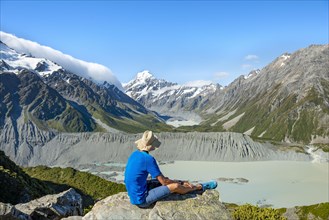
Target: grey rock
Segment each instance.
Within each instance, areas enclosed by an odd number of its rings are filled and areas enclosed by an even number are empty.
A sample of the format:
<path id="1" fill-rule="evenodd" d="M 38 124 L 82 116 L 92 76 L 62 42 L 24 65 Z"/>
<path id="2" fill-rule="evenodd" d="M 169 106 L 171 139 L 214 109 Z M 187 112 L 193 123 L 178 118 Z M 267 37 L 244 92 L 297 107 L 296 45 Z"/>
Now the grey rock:
<path id="1" fill-rule="evenodd" d="M 153 207 L 142 209 L 134 205 L 131 205 L 127 193 L 120 193 L 109 197 L 96 203 L 92 210 L 83 217 L 82 220 L 111 219 L 187 219 L 231 219 L 231 216 L 219 199 L 219 193 L 215 190 L 207 190 L 202 195 L 194 194 L 179 195 L 175 194 L 157 202 Z"/>
<path id="2" fill-rule="evenodd" d="M 218 180 L 216 181 L 225 182 L 226 182 L 238 184 L 248 183 L 249 181 L 248 179 L 242 178 L 229 178 L 221 177 L 216 179 Z"/>
<path id="3" fill-rule="evenodd" d="M 23 220 L 31 220 L 31 217 L 28 215 L 18 210 L 12 205 L 8 203 L 1 203 L 0 201 L 0 219 L 3 220 L 14 220 L 18 219 Z"/>
<path id="4" fill-rule="evenodd" d="M 70 216 L 66 218 L 62 218 L 62 220 L 81 220 L 84 218 L 81 216 Z"/>
<path id="5" fill-rule="evenodd" d="M 296 214 L 297 210 L 296 207 L 292 207 L 294 208 L 288 208 L 284 214 L 283 216 L 286 218 L 288 219 L 286 220 L 298 220 L 300 219 L 298 215 Z"/>
<path id="6" fill-rule="evenodd" d="M 31 201 L 27 203 L 19 204 L 15 205 L 15 209 L 23 213 L 33 219 L 60 219 L 64 217 L 78 215 L 82 215 L 83 212 L 82 207 L 82 197 L 72 188 L 68 190 L 58 194 L 52 195 L 48 195 Z"/>

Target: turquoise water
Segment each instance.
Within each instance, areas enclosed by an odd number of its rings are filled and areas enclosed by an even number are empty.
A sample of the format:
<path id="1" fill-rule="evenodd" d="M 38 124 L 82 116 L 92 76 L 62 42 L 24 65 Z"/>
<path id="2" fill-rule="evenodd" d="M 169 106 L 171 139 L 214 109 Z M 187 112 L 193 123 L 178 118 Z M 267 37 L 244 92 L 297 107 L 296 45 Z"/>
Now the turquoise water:
<path id="1" fill-rule="evenodd" d="M 113 167 L 125 167 L 126 164 L 122 163 L 108 162 L 110 163 L 105 163 L 100 165 L 106 166 Z"/>
<path id="2" fill-rule="evenodd" d="M 160 165 L 160 168 L 164 175 L 174 179 L 182 179 L 200 182 L 212 179 L 225 178 L 243 178 L 250 181 L 246 183 L 242 183 L 218 182 L 218 189 L 222 201 L 231 203 L 242 204 L 248 203 L 256 205 L 269 205 L 276 208 L 285 207 L 290 207 L 302 205 L 309 205 L 324 202 L 329 202 L 329 163 L 315 163 L 307 162 L 285 161 L 244 162 L 215 162 L 193 161 L 177 161 L 172 164 Z"/>

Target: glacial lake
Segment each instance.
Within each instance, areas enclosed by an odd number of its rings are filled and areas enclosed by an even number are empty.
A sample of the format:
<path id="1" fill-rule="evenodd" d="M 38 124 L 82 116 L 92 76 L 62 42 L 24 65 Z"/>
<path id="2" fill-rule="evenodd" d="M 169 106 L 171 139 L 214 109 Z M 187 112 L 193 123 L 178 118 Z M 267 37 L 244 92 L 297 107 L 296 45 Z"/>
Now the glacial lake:
<path id="1" fill-rule="evenodd" d="M 216 162 L 194 161 L 175 161 L 175 162 L 159 166 L 164 175 L 174 179 L 179 179 L 202 182 L 212 179 L 219 179 L 217 188 L 220 193 L 221 202 L 243 204 L 248 203 L 261 206 L 271 206 L 275 208 L 309 205 L 324 202 L 329 202 L 329 163 L 315 163 L 309 162 L 287 161 L 236 162 Z M 243 177 L 243 181 L 236 181 Z"/>
<path id="2" fill-rule="evenodd" d="M 218 181 L 218 185 L 217 189 L 220 193 L 220 200 L 227 203 L 243 204 L 248 203 L 261 206 L 270 206 L 276 208 L 286 207 L 287 208 L 297 206 L 310 205 L 323 202 L 329 202 L 329 162 L 291 161 L 266 161 L 244 162 L 218 162 L 196 161 L 173 161 L 169 162 L 161 162 L 159 166 L 163 174 L 172 179 L 188 180 L 192 182 L 202 182 L 214 179 Z M 109 163 L 96 164 L 83 166 L 80 170 L 89 172 L 109 180 L 123 183 L 125 164 L 109 162 Z M 314 160 L 317 161 L 329 161 L 327 160 Z"/>

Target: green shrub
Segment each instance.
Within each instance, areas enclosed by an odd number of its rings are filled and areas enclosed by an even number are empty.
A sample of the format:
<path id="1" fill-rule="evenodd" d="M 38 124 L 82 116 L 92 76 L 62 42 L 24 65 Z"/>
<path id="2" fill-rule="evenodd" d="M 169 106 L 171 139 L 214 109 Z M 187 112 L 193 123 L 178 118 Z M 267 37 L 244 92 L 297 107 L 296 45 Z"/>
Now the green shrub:
<path id="1" fill-rule="evenodd" d="M 301 220 L 305 220 L 309 219 L 309 215 L 314 216 L 314 219 L 321 219 L 326 220 L 324 219 L 329 219 L 329 203 L 321 203 L 319 204 L 318 204 L 307 206 L 296 207 L 297 211 L 297 214 Z"/>
<path id="2" fill-rule="evenodd" d="M 248 204 L 240 206 L 236 208 L 235 208 L 232 215 L 235 220 L 281 220 L 285 220 L 286 218 L 282 216 L 282 213 L 278 210 L 277 210 L 270 208 L 262 208 Z"/>
<path id="3" fill-rule="evenodd" d="M 38 198 L 47 194 L 55 193 L 46 183 L 39 180 L 32 178 L 28 175 L 18 166 L 13 162 L 5 155 L 3 151 L 0 151 L 0 202 L 14 204 L 27 202 L 30 200 Z"/>

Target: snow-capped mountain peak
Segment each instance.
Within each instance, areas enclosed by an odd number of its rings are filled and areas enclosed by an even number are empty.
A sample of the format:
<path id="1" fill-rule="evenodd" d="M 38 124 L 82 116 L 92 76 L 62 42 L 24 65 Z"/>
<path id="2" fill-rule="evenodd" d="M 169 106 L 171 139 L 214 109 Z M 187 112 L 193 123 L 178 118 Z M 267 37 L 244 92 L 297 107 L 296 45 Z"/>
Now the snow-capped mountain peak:
<path id="1" fill-rule="evenodd" d="M 36 61 L 36 59 L 41 59 L 51 61 L 55 63 L 69 71 L 78 75 L 86 79 L 92 79 L 95 83 L 102 84 L 105 80 L 109 83 L 114 85 L 120 89 L 123 90 L 122 86 L 118 79 L 113 75 L 110 69 L 102 65 L 95 63 L 88 62 L 81 60 L 75 58 L 69 55 L 65 54 L 60 51 L 54 49 L 47 46 L 44 46 L 32 41 L 16 37 L 17 36 L 0 31 L 1 41 L 5 44 L 16 51 L 21 54 L 32 54 L 29 57 L 33 56 L 34 60 L 32 61 Z M 37 66 L 33 65 L 28 67 L 33 70 Z M 4 50 L 5 53 L 9 51 Z"/>
<path id="2" fill-rule="evenodd" d="M 149 78 L 154 78 L 152 74 L 149 72 L 151 71 L 145 70 L 144 71 L 137 73 L 136 79 L 140 81 L 144 81 Z"/>
<path id="3" fill-rule="evenodd" d="M 209 81 L 198 81 L 188 82 L 182 85 L 155 78 L 149 71 L 144 71 L 137 74 L 136 78 L 124 85 L 127 95 L 128 95 L 152 110 L 153 110 L 165 115 L 170 115 L 175 118 L 179 115 L 183 118 L 191 116 L 191 114 L 186 114 L 186 110 L 190 109 L 190 110 L 198 108 L 201 104 L 203 99 L 206 99 L 220 89 L 219 84 L 214 84 Z"/>
<path id="4" fill-rule="evenodd" d="M 127 95 L 128 95 L 136 99 L 136 94 L 139 98 L 151 92 L 155 92 L 155 90 L 157 94 L 161 93 L 162 89 L 173 86 L 178 84 L 168 82 L 164 80 L 160 80 L 155 78 L 148 70 L 146 70 L 141 72 L 137 73 L 136 78 L 132 80 L 127 83 L 123 84 L 124 89 L 125 88 Z"/>

